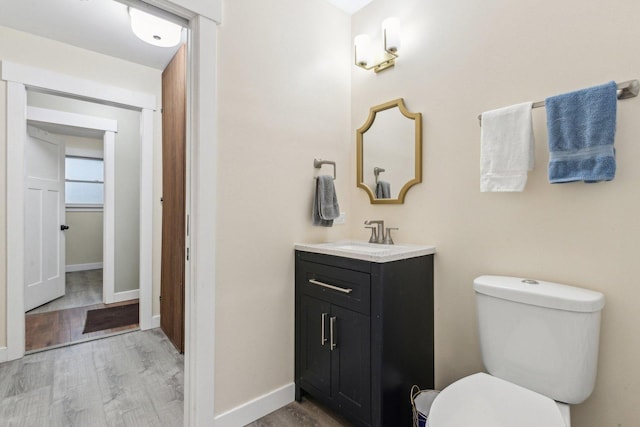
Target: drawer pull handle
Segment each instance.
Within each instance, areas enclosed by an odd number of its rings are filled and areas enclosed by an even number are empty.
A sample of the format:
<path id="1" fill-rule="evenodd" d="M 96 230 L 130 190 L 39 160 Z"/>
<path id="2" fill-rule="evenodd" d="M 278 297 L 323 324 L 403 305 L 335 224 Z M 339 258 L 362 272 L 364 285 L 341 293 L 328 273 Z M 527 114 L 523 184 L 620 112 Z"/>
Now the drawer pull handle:
<path id="1" fill-rule="evenodd" d="M 336 317 L 331 317 L 330 320 L 330 341 L 331 339 L 330 346 L 330 350 L 333 351 L 337 346 L 335 338 L 336 333 L 335 331 L 335 327 Z"/>
<path id="2" fill-rule="evenodd" d="M 309 283 L 323 287 L 337 291 L 344 293 L 349 294 L 354 290 L 350 288 L 344 288 L 332 285 L 318 281 L 313 279 L 309 279 Z"/>
<path id="3" fill-rule="evenodd" d="M 321 345 L 324 346 L 327 341 L 328 341 L 325 334 L 325 325 L 326 321 L 327 313 L 322 313 L 321 316 Z"/>

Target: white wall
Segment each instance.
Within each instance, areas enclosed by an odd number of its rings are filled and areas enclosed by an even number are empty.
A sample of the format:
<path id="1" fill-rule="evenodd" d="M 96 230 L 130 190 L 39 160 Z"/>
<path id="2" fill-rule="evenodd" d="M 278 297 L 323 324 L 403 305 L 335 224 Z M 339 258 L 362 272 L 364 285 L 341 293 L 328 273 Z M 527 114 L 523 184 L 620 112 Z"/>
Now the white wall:
<path id="1" fill-rule="evenodd" d="M 349 212 L 349 188 L 356 184 L 353 175 L 349 174 L 348 154 L 353 135 L 349 131 L 349 112 L 350 34 L 349 17 L 322 0 L 272 0 L 235 0 L 224 3 L 223 23 L 219 28 L 219 80 L 218 220 L 216 296 L 215 412 L 219 414 L 293 381 L 294 369 L 294 242 L 334 240 L 346 235 L 346 226 L 338 226 L 328 229 L 311 226 L 311 199 L 316 171 L 313 167 L 313 157 L 334 160 L 337 164 L 337 193 L 342 210 Z M 326 166 L 320 173 L 331 174 L 331 168 Z"/>
<path id="2" fill-rule="evenodd" d="M 472 280 L 480 274 L 507 274 L 551 280 L 601 291 L 607 301 L 603 314 L 598 378 L 592 398 L 572 409 L 573 425 L 582 427 L 633 426 L 640 420 L 640 342 L 637 338 L 637 326 L 640 322 L 637 250 L 640 231 L 638 225 L 640 169 L 636 166 L 640 155 L 640 97 L 619 102 L 616 140 L 618 173 L 613 182 L 588 185 L 581 183 L 548 185 L 546 165 L 548 157 L 545 109 L 533 110 L 536 145 L 536 166 L 523 193 L 479 193 L 479 169 L 480 129 L 476 116 L 483 111 L 558 94 L 609 81 L 640 78 L 640 57 L 634 53 L 640 30 L 636 22 L 640 7 L 636 0 L 624 0 L 611 4 L 596 0 L 516 2 L 503 0 L 437 2 L 418 0 L 376 0 L 353 17 L 352 34 L 378 32 L 383 18 L 395 14 L 402 22 L 403 45 L 395 68 L 376 75 L 352 67 L 352 130 L 363 124 L 371 106 L 403 96 L 409 109 L 424 113 L 424 182 L 409 190 L 404 206 L 370 205 L 364 191 L 350 186 L 352 237 L 367 238 L 360 222 L 368 218 L 384 218 L 389 226 L 400 226 L 394 237 L 395 241 L 434 244 L 439 249 L 435 257 L 435 385 L 440 388 L 481 368 Z M 350 142 L 352 171 L 355 171 L 355 144 Z"/>
<path id="3" fill-rule="evenodd" d="M 4 27 L 0 27 L 0 59 L 41 68 L 103 83 L 155 95 L 160 103 L 161 95 L 161 71 L 78 48 Z M 158 302 L 160 277 L 159 249 L 161 232 L 160 227 L 161 163 L 161 156 L 154 156 L 154 252 L 153 285 L 154 314 L 159 314 L 159 306 Z M 4 270 L 6 260 L 4 256 L 0 259 L 0 321 L 0 348 L 6 344 L 6 300 L 6 275 Z M 0 194 L 5 194 L 6 142 L 6 134 L 3 130 L 0 134 L 0 175 Z M 6 200 L 3 196 L 0 201 L 0 252 L 5 254 L 6 242 L 5 234 L 6 220 Z M 0 129 L 6 129 L 5 124 L 6 84 L 0 81 Z M 161 147 L 161 120 L 159 111 L 155 113 L 154 128 L 155 147 Z"/>

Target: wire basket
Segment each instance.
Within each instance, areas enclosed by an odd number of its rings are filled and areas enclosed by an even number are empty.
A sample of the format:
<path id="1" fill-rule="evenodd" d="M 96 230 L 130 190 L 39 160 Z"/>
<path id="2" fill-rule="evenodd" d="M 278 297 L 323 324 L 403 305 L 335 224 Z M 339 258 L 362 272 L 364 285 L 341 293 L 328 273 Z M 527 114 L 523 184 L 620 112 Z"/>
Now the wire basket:
<path id="1" fill-rule="evenodd" d="M 413 385 L 410 393 L 411 403 L 413 414 L 413 427 L 426 427 L 429 413 L 432 404 L 439 392 L 440 391 L 427 389 L 422 391 L 417 385 Z"/>

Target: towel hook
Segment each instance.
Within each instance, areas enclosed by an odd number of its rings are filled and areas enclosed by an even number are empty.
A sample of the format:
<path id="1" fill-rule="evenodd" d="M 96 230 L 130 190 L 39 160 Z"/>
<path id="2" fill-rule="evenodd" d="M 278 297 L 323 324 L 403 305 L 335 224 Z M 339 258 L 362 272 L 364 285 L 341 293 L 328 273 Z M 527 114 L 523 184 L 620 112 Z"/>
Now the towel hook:
<path id="1" fill-rule="evenodd" d="M 336 177 L 336 163 L 333 161 L 318 159 L 314 159 L 314 168 L 319 169 L 320 169 L 322 165 L 327 164 L 332 165 L 333 167 L 333 178 L 335 181 Z"/>
<path id="2" fill-rule="evenodd" d="M 374 167 L 374 173 L 376 186 L 378 184 L 379 176 L 379 175 L 381 172 L 385 172 L 385 170 L 386 169 L 375 166 L 377 167 Z"/>

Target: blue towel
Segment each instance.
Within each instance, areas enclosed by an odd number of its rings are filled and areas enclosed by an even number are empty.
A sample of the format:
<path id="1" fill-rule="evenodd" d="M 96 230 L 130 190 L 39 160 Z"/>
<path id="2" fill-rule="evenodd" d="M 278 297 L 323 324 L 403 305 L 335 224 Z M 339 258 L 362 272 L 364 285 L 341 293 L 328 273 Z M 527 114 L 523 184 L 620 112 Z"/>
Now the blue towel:
<path id="1" fill-rule="evenodd" d="M 590 183 L 601 181 L 609 181 L 614 178 L 616 169 L 614 141 L 616 123 L 617 93 L 616 83 L 612 81 L 602 85 L 552 97 L 545 99 L 550 156 L 548 173 L 550 183 L 561 183 L 579 181 Z"/>

